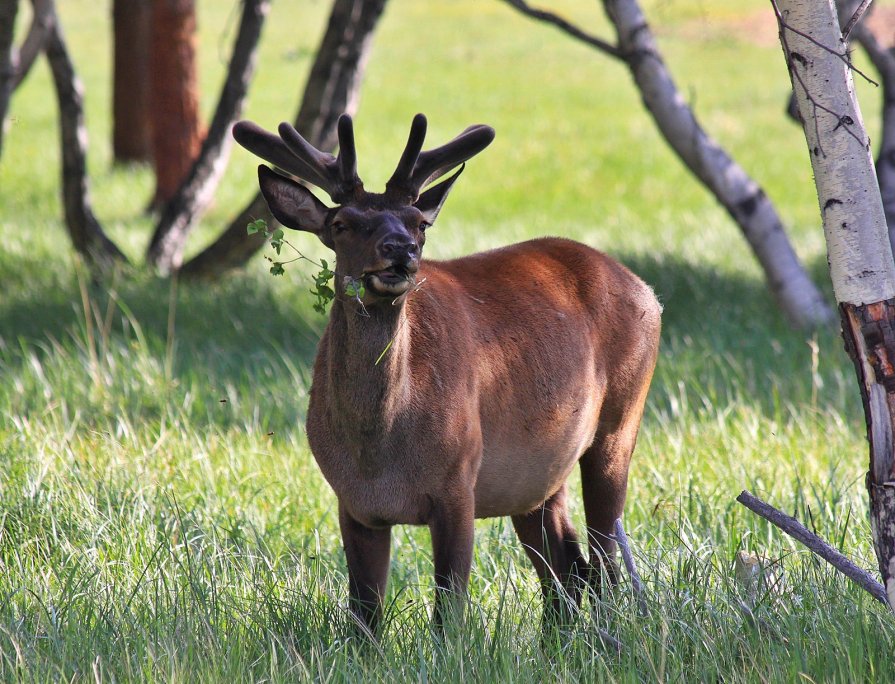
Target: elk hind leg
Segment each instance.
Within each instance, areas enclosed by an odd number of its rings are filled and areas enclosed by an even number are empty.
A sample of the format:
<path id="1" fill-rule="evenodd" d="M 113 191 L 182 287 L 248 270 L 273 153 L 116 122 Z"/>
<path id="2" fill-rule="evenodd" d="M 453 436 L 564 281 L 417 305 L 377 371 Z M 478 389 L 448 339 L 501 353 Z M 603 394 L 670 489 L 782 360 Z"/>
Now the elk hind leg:
<path id="1" fill-rule="evenodd" d="M 569 518 L 566 502 L 566 486 L 564 486 L 531 513 L 512 516 L 514 527 L 539 577 L 544 598 L 544 627 L 554 624 L 569 624 L 574 613 L 580 605 L 587 574 L 587 563 L 579 547 L 578 538 Z"/>
<path id="2" fill-rule="evenodd" d="M 593 443 L 585 452 L 580 461 L 582 485 L 590 560 L 590 586 L 597 596 L 601 595 L 604 575 L 611 587 L 618 582 L 619 571 L 616 559 L 617 545 L 614 535 L 615 521 L 622 516 L 626 497 L 629 465 L 634 448 L 642 411 L 638 410 L 624 419 L 599 428 Z"/>

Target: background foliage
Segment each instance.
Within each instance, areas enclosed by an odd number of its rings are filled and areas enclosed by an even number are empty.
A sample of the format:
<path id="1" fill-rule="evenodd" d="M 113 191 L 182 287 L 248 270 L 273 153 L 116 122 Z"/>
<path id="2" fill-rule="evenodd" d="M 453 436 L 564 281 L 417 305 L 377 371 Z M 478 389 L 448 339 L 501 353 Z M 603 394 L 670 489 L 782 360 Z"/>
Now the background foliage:
<path id="1" fill-rule="evenodd" d="M 441 143 L 474 121 L 492 124 L 499 137 L 464 173 L 426 246 L 429 258 L 445 258 L 542 234 L 572 236 L 616 255 L 653 285 L 665 307 L 662 353 L 634 461 L 626 522 L 654 603 L 650 617 L 639 619 L 625 587 L 583 618 L 570 637 L 539 642 L 537 584 L 507 520 L 479 522 L 469 625 L 435 644 L 427 629 L 431 563 L 426 530 L 399 528 L 395 536 L 390 627 L 382 646 L 363 653 L 345 637 L 345 581 L 334 499 L 313 463 L 302 427 L 315 343 L 325 320 L 312 311 L 310 265 L 295 264 L 282 279 L 270 277 L 263 259 L 224 283 L 173 285 L 144 272 L 121 272 L 108 289 L 94 286 L 74 262 L 60 220 L 57 127 L 48 70 L 41 64 L 14 97 L 0 182 L 0 678 L 50 680 L 92 677 L 157 680 L 410 678 L 417 679 L 747 680 L 892 680 L 892 620 L 877 604 L 733 502 L 744 487 L 795 514 L 866 567 L 873 567 L 863 479 L 867 459 L 861 414 L 851 370 L 835 331 L 794 333 L 781 320 L 747 248 L 726 216 L 665 149 L 622 68 L 496 2 L 390 0 L 374 49 L 356 125 L 361 173 L 370 189 L 382 186 L 393 168 L 415 111 L 428 113 L 431 143 Z M 823 241 L 802 132 L 782 115 L 789 87 L 770 10 L 763 2 L 650 1 L 645 6 L 671 68 L 708 128 L 769 191 L 787 221 L 799 253 L 826 287 Z M 71 0 L 59 7 L 86 93 L 94 200 L 111 236 L 136 256 L 150 223 L 141 213 L 153 188 L 149 169 L 111 168 L 109 142 L 110 37 L 107 5 Z M 292 116 L 328 7 L 315 3 L 273 3 L 247 116 L 270 128 Z M 782 595 L 761 596 L 756 610 L 777 632 L 749 627 L 736 606 L 740 594 L 730 568 L 738 548 L 780 559 L 786 579 Z M 212 108 L 238 15 L 236 5 L 202 1 L 200 57 L 204 112 Z M 198 249 L 255 191 L 255 160 L 239 149 L 192 249 Z M 567 1 L 553 5 L 609 36 L 597 4 Z M 600 647 L 594 627 L 607 629 L 629 647 L 618 659 Z M 874 136 L 878 94 L 860 85 L 865 117 Z M 307 236 L 294 238 L 313 258 L 329 256 Z"/>

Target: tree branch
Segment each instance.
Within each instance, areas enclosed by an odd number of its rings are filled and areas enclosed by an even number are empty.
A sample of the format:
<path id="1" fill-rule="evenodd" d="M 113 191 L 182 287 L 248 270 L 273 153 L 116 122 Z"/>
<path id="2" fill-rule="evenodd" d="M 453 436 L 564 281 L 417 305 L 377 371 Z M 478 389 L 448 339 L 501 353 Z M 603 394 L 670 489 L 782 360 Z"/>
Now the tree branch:
<path id="1" fill-rule="evenodd" d="M 5 128 L 4 124 L 13 88 L 15 73 L 14 29 L 16 16 L 18 11 L 18 0 L 0 0 L 0 153 L 2 153 L 3 136 Z"/>
<path id="2" fill-rule="evenodd" d="M 44 43 L 52 23 L 51 11 L 53 7 L 52 0 L 32 0 L 33 16 L 28 32 L 22 44 L 17 53 L 13 86 L 13 91 L 20 86 L 29 73 L 34 63 L 43 50 Z"/>
<path id="3" fill-rule="evenodd" d="M 768 521 L 807 547 L 810 551 L 823 559 L 871 594 L 875 599 L 889 607 L 889 601 L 884 587 L 865 570 L 859 567 L 841 553 L 806 528 L 794 518 L 787 515 L 748 492 L 744 489 L 736 499 L 740 503 Z"/>
<path id="4" fill-rule="evenodd" d="M 360 89 L 376 26 L 387 0 L 335 0 L 326 30 L 306 84 L 301 106 L 294 125 L 310 143 L 321 150 L 334 150 L 337 144 L 336 127 L 338 117 L 344 112 L 351 114 L 356 112 Z M 216 241 L 182 267 L 179 272 L 186 277 L 212 278 L 243 264 L 267 243 L 261 234 L 247 235 L 246 224 L 261 217 L 271 225 L 275 222 L 261 194 L 257 194 L 232 221 Z"/>
<path id="5" fill-rule="evenodd" d="M 508 4 L 527 16 L 553 25 L 574 38 L 597 49 L 606 54 L 618 59 L 622 59 L 622 55 L 618 47 L 600 38 L 586 32 L 582 29 L 550 11 L 532 8 L 523 0 L 503 0 Z"/>
<path id="6" fill-rule="evenodd" d="M 59 105 L 62 169 L 62 190 L 65 221 L 75 249 L 84 256 L 91 265 L 102 268 L 110 267 L 115 261 L 127 261 L 122 252 L 105 234 L 92 209 L 86 164 L 87 134 L 84 122 L 82 86 L 76 74 L 63 37 L 55 7 L 50 7 L 49 27 L 44 48 L 51 69 Z"/>
<path id="7" fill-rule="evenodd" d="M 833 312 L 801 264 L 787 236 L 780 218 L 765 192 L 703 128 L 679 91 L 661 56 L 650 28 L 636 0 L 603 0 L 604 9 L 617 34 L 617 46 L 593 45 L 600 51 L 623 60 L 631 73 L 645 106 L 663 137 L 685 165 L 714 196 L 738 225 L 764 271 L 768 286 L 792 325 L 799 327 L 826 325 L 834 319 Z M 528 9 L 523 0 L 504 0 L 509 4 L 530 16 L 549 21 L 548 17 Z M 592 42 L 580 29 L 570 34 L 592 46 Z"/>
<path id="8" fill-rule="evenodd" d="M 270 6 L 270 0 L 244 0 L 242 16 L 224 86 L 209 129 L 199 155 L 175 194 L 165 206 L 156 228 L 147 252 L 147 261 L 165 274 L 179 266 L 188 234 L 213 197 L 214 192 L 226 167 L 232 145 L 231 127 L 241 114 L 255 68 L 257 50 L 263 25 Z"/>
<path id="9" fill-rule="evenodd" d="M 615 539 L 621 551 L 623 562 L 630 577 L 632 582 L 632 587 L 638 603 L 639 610 L 642 616 L 648 615 L 648 609 L 643 585 L 635 564 L 634 558 L 620 517 L 615 523 Z"/>

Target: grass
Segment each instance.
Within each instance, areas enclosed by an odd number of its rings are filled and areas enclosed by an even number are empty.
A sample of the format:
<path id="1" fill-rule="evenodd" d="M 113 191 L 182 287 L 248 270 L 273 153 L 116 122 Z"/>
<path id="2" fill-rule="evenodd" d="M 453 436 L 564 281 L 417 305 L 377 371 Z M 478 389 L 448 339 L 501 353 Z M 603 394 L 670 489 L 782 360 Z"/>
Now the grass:
<path id="1" fill-rule="evenodd" d="M 499 138 L 466 171 L 426 245 L 429 256 L 447 257 L 539 234 L 568 234 L 615 254 L 654 286 L 665 306 L 662 353 L 634 461 L 625 523 L 648 587 L 651 611 L 641 619 L 626 585 L 585 611 L 571 633 L 540 639 L 538 586 L 507 520 L 479 521 L 468 620 L 439 642 L 430 634 L 431 558 L 426 530 L 396 528 L 387 632 L 378 648 L 351 640 L 344 610 L 347 583 L 333 498 L 313 462 L 302 428 L 315 343 L 325 321 L 311 310 L 310 270 L 297 265 L 275 280 L 260 259 L 223 283 L 177 286 L 133 266 L 101 286 L 89 282 L 72 256 L 59 219 L 57 135 L 48 72 L 42 64 L 14 97 L 0 175 L 0 679 L 30 681 L 432 680 L 443 681 L 893 681 L 893 621 L 872 599 L 733 501 L 743 487 L 796 515 L 868 569 L 875 566 L 866 514 L 864 426 L 854 378 L 835 331 L 795 332 L 787 326 L 764 288 L 757 266 L 729 220 L 662 145 L 622 68 L 494 2 L 422 3 L 392 0 L 374 46 L 357 125 L 361 174 L 374 189 L 391 171 L 414 111 L 428 112 L 434 144 L 478 120 L 496 125 Z M 704 122 L 775 199 L 815 280 L 827 287 L 822 239 L 801 132 L 782 117 L 787 85 L 778 47 L 752 30 L 765 3 L 656 2 L 646 4 L 670 66 Z M 151 222 L 141 214 L 153 184 L 147 169 L 112 167 L 108 154 L 108 17 L 96 3 L 72 0 L 61 7 L 74 58 L 86 86 L 93 196 L 106 229 L 138 260 Z M 326 13 L 326 3 L 274 3 L 247 115 L 268 126 L 291 116 Z M 773 628 L 752 628 L 742 618 L 731 563 L 740 548 L 764 554 L 783 566 L 784 591 L 760 596 L 755 612 Z M 203 107 L 211 110 L 236 12 L 231 3 L 200 3 Z M 198 250 L 254 191 L 254 160 L 236 150 L 216 201 L 189 247 Z M 597 6 L 565 1 L 558 6 L 608 35 Z M 600 645 L 597 628 L 606 629 L 627 646 L 617 657 Z M 865 116 L 873 132 L 876 102 L 865 88 Z M 299 237 L 310 256 L 325 251 Z M 580 498 L 575 494 L 572 510 L 581 527 Z"/>

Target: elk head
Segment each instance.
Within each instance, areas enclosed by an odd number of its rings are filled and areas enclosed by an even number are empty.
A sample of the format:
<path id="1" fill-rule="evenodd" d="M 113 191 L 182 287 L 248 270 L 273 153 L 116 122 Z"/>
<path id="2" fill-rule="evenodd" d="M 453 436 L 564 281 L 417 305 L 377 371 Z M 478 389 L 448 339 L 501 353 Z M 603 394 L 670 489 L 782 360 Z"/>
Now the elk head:
<path id="1" fill-rule="evenodd" d="M 364 283 L 364 304 L 368 305 L 404 294 L 414 285 L 427 229 L 433 224 L 466 160 L 483 150 L 494 139 L 494 129 L 484 125 L 471 126 L 444 146 L 422 152 L 427 126 L 426 116 L 419 114 L 414 117 L 406 147 L 384 193 L 367 193 L 357 173 L 357 158 L 351 117 L 343 113 L 338 122 L 339 154 L 335 156 L 316 149 L 289 124 L 281 123 L 276 136 L 247 121 L 236 123 L 233 132 L 234 138 L 244 147 L 288 174 L 323 189 L 337 206 L 328 207 L 301 184 L 262 165 L 258 168 L 260 188 L 274 217 L 286 227 L 313 233 L 336 254 L 336 274 Z M 446 180 L 426 190 L 425 186 L 459 166 L 459 170 Z"/>

